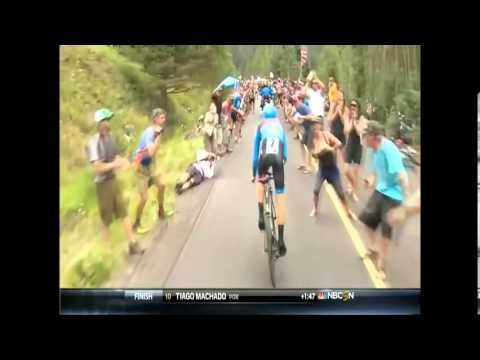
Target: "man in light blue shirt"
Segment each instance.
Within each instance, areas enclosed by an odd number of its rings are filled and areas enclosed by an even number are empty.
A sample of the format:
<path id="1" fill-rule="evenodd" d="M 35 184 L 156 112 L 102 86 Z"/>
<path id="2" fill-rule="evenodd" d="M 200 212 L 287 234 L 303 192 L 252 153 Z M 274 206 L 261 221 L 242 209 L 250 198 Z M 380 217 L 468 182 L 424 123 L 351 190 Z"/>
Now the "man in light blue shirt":
<path id="1" fill-rule="evenodd" d="M 368 202 L 364 210 L 358 219 L 365 224 L 370 242 L 367 254 L 376 265 L 382 278 L 386 278 L 385 271 L 385 260 L 392 235 L 392 228 L 388 221 L 388 214 L 390 210 L 401 205 L 407 196 L 408 186 L 408 177 L 402 161 L 401 153 L 393 142 L 383 136 L 384 132 L 383 126 L 379 123 L 373 120 L 368 122 L 368 126 L 363 135 L 364 142 L 368 148 L 373 149 L 373 154 L 369 167 L 371 174 L 365 181 L 368 188 L 375 184 L 375 190 Z M 375 231 L 380 224 L 381 230 L 381 236 L 378 243 L 375 238 Z"/>

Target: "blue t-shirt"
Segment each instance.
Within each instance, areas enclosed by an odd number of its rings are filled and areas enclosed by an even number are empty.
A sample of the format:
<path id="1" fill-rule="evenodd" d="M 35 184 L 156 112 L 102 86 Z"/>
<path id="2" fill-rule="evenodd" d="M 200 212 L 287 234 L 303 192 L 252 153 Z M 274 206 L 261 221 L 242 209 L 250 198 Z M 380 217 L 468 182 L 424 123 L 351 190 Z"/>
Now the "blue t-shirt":
<path id="1" fill-rule="evenodd" d="M 375 173 L 376 179 L 376 190 L 385 195 L 395 200 L 402 202 L 404 201 L 404 195 L 399 180 L 399 174 L 406 171 L 405 170 L 402 159 L 401 154 L 396 145 L 391 141 L 383 137 L 380 147 L 375 152 L 374 150 L 372 161 L 370 165 L 374 168 L 371 170 Z"/>
<path id="2" fill-rule="evenodd" d="M 239 109 L 241 104 L 241 96 L 238 94 L 234 96 L 233 101 L 233 107 L 237 109 Z"/>
<path id="3" fill-rule="evenodd" d="M 153 127 L 147 127 L 149 128 L 145 129 L 141 136 L 139 144 L 134 153 L 132 160 L 134 160 L 137 155 L 140 151 L 145 151 L 148 145 L 153 145 L 154 143 L 154 138 L 155 134 L 154 129 Z M 148 155 L 148 151 L 143 157 L 141 164 L 145 166 L 149 166 L 152 162 L 152 158 Z"/>
<path id="4" fill-rule="evenodd" d="M 255 134 L 253 148 L 253 157 L 252 161 L 253 169 L 253 176 L 257 176 L 256 175 L 260 153 L 260 147 L 264 139 L 278 139 L 281 144 L 282 144 L 283 152 L 281 155 L 284 161 L 288 160 L 287 159 L 287 144 L 286 139 L 285 132 L 278 119 L 270 119 L 266 120 L 263 120 L 257 127 Z"/>
<path id="5" fill-rule="evenodd" d="M 302 116 L 306 116 L 312 114 L 311 109 L 306 105 L 301 103 L 297 106 L 296 107 L 296 111 Z M 311 126 L 311 122 L 309 121 L 304 121 L 303 124 L 304 129 L 309 130 L 307 129 Z"/>
<path id="6" fill-rule="evenodd" d="M 296 111 L 302 116 L 310 115 L 311 114 L 311 110 L 310 109 L 307 105 L 303 104 L 298 104 L 300 105 L 296 106 Z"/>

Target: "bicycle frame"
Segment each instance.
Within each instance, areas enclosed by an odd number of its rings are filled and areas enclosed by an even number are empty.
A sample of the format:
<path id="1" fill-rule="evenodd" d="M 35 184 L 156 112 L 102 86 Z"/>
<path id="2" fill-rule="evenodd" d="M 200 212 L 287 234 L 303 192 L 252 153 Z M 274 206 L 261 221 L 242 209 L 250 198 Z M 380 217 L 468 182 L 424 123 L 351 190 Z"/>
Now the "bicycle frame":
<path id="1" fill-rule="evenodd" d="M 275 287 L 275 261 L 279 258 L 276 231 L 276 217 L 273 189 L 273 176 L 270 172 L 265 175 L 265 177 L 262 182 L 265 186 L 264 191 L 264 211 L 265 233 L 264 251 L 268 253 L 270 276 L 273 287 Z"/>

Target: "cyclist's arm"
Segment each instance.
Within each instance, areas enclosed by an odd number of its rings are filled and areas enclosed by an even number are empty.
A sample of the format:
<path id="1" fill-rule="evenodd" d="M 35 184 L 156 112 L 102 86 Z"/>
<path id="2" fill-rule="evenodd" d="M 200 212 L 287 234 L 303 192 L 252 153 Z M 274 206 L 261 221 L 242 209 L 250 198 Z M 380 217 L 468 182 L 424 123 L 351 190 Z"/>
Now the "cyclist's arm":
<path id="1" fill-rule="evenodd" d="M 282 135 L 283 151 L 283 158 L 284 164 L 287 160 L 287 152 L 288 154 L 287 143 L 286 138 L 285 131 L 282 131 Z"/>
<path id="2" fill-rule="evenodd" d="M 261 135 L 260 130 L 258 125 L 257 127 L 256 132 L 254 140 L 253 153 L 252 165 L 253 167 L 252 169 L 253 177 L 255 177 L 257 172 L 259 154 L 259 150 L 261 138 Z"/>

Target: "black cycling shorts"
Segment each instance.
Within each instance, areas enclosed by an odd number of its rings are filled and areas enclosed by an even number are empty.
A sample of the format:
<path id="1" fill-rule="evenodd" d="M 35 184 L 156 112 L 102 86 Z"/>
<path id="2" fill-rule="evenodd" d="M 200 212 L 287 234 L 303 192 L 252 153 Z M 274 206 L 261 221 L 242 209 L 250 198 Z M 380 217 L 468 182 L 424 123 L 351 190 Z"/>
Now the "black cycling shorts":
<path id="1" fill-rule="evenodd" d="M 386 220 L 387 214 L 390 210 L 401 205 L 399 201 L 393 199 L 377 191 L 375 191 L 370 198 L 365 208 L 359 217 L 359 220 L 372 230 L 376 230 L 380 224 L 381 228 L 382 236 L 385 238 L 391 239 L 392 233 L 392 228 Z"/>
<path id="2" fill-rule="evenodd" d="M 262 148 L 263 150 L 260 156 L 258 164 L 258 173 L 259 177 L 263 177 L 268 171 L 271 166 L 274 179 L 276 193 L 280 194 L 284 193 L 285 188 L 284 179 L 284 168 L 283 161 L 281 155 L 273 154 L 264 154 L 265 140 L 262 144 Z M 280 149 L 279 154 L 282 154 L 282 145 L 280 142 Z"/>

